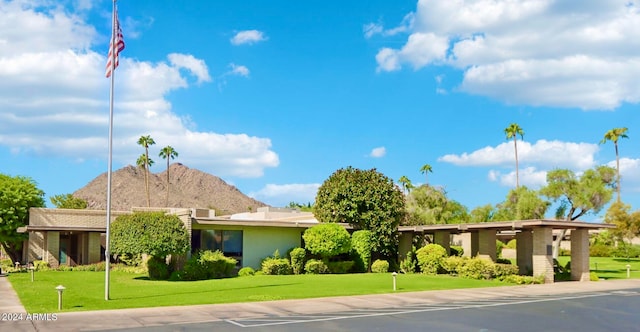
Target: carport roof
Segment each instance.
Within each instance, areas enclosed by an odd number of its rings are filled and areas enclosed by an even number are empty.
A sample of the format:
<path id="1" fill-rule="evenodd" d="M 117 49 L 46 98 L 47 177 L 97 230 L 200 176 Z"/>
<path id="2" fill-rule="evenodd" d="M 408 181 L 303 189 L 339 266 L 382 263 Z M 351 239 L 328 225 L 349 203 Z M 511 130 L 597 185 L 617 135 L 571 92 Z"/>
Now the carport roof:
<path id="1" fill-rule="evenodd" d="M 526 220 L 518 221 L 496 222 L 460 224 L 415 225 L 417 226 L 401 226 L 398 228 L 399 232 L 414 232 L 433 233 L 437 231 L 448 231 L 454 233 L 472 232 L 482 230 L 510 231 L 523 230 L 528 230 L 542 227 L 556 229 L 592 229 L 594 230 L 606 228 L 615 228 L 615 226 L 608 224 L 583 222 L 577 221 L 573 222 L 561 220 L 551 220 L 539 219 L 537 220 Z"/>

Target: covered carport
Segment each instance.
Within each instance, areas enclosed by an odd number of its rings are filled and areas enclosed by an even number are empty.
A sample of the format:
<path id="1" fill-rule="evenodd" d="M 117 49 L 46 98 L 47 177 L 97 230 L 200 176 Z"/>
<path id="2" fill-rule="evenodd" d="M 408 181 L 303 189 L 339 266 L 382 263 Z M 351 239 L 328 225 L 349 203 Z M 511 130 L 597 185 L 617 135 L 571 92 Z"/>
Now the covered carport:
<path id="1" fill-rule="evenodd" d="M 517 246 L 516 250 L 519 273 L 525 275 L 544 276 L 545 282 L 550 283 L 554 282 L 554 270 L 552 250 L 553 244 L 553 230 L 571 230 L 571 279 L 578 281 L 589 281 L 589 230 L 595 230 L 614 227 L 613 225 L 582 222 L 573 222 L 554 220 L 525 220 L 521 221 L 479 223 L 471 224 L 452 224 L 405 226 L 399 227 L 400 237 L 400 243 L 399 252 L 402 257 L 411 250 L 413 234 L 428 234 L 432 235 L 434 243 L 439 244 L 449 251 L 452 234 L 460 234 L 465 256 L 484 258 L 496 262 L 496 240 L 498 232 L 515 232 Z"/>

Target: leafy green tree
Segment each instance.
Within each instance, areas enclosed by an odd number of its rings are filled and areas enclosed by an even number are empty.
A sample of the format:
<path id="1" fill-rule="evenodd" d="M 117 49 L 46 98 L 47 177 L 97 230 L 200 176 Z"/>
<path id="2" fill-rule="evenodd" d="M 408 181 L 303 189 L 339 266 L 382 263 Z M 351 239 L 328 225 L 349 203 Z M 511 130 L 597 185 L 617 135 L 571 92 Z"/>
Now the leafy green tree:
<path id="1" fill-rule="evenodd" d="M 432 166 L 429 164 L 425 164 L 420 168 L 420 172 L 425 175 L 425 184 L 428 184 L 428 173 L 432 173 L 433 171 Z"/>
<path id="2" fill-rule="evenodd" d="M 422 185 L 411 192 L 407 199 L 406 205 L 407 217 L 403 224 L 408 225 L 452 224 L 455 223 L 464 223 L 469 221 L 469 215 L 466 207 L 454 200 L 448 198 L 444 189 L 426 185 Z"/>
<path id="3" fill-rule="evenodd" d="M 55 204 L 56 208 L 65 209 L 86 209 L 88 205 L 86 200 L 76 197 L 71 194 L 61 194 L 50 197 L 51 204 Z"/>
<path id="4" fill-rule="evenodd" d="M 550 204 L 551 203 L 541 198 L 539 194 L 535 191 L 530 189 L 525 186 L 522 186 L 517 188 L 510 190 L 504 202 L 498 204 L 496 213 L 493 218 L 494 221 L 528 220 L 531 219 L 540 219 L 544 218 L 546 212 Z"/>
<path id="5" fill-rule="evenodd" d="M 352 249 L 356 253 L 358 258 L 357 265 L 361 272 L 368 272 L 371 262 L 371 254 L 373 249 L 374 241 L 372 237 L 372 233 L 367 230 L 359 230 L 354 232 L 351 236 Z"/>
<path id="6" fill-rule="evenodd" d="M 589 213 L 598 213 L 612 198 L 616 172 L 613 168 L 606 166 L 599 166 L 593 169 L 586 170 L 581 176 L 577 176 L 573 171 L 566 169 L 557 169 L 547 173 L 547 185 L 540 189 L 540 193 L 545 196 L 550 198 L 555 202 L 559 202 L 560 205 L 556 212 L 556 217 L 568 221 L 573 221 Z M 554 243 L 553 252 L 553 257 L 557 258 L 560 243 L 567 230 L 563 230 Z"/>
<path id="7" fill-rule="evenodd" d="M 620 128 L 614 128 L 606 132 L 603 138 L 600 142 L 600 144 L 605 144 L 608 140 L 614 143 L 616 159 L 617 184 L 616 186 L 617 194 L 617 200 L 620 201 L 620 168 L 619 161 L 618 140 L 621 138 L 628 138 L 627 134 L 628 128 L 624 127 Z"/>
<path id="8" fill-rule="evenodd" d="M 362 170 L 349 167 L 335 171 L 320 187 L 317 193 L 314 208 L 314 214 L 319 221 L 324 223 L 339 222 L 351 224 L 356 230 L 363 229 L 371 231 L 375 240 L 373 251 L 382 256 L 391 259 L 397 259 L 398 236 L 397 227 L 404 216 L 404 195 L 391 179 L 373 169 L 369 170 Z"/>
<path id="9" fill-rule="evenodd" d="M 407 177 L 403 175 L 400 178 L 398 181 L 401 185 L 403 189 L 403 193 L 404 192 L 408 194 L 414 187 L 412 184 L 411 180 Z"/>
<path id="10" fill-rule="evenodd" d="M 344 253 L 348 253 L 351 249 L 351 237 L 347 230 L 341 225 L 334 223 L 322 223 L 309 228 L 303 233 L 303 237 L 306 249 L 313 254 L 321 256 L 326 261 L 330 258 Z"/>
<path id="11" fill-rule="evenodd" d="M 523 138 L 524 132 L 522 128 L 516 123 L 512 123 L 506 128 L 504 130 L 507 140 L 508 140 L 513 138 L 515 154 L 516 170 L 516 188 L 519 187 L 519 173 L 517 143 L 517 137 L 519 134 L 522 140 Z"/>
<path id="12" fill-rule="evenodd" d="M 614 225 L 617 227 L 611 230 L 612 234 L 619 239 L 623 241 L 627 241 L 631 245 L 631 240 L 640 234 L 640 211 L 636 211 L 632 213 L 629 212 L 631 206 L 619 201 L 615 201 L 608 209 L 604 219 L 605 223 Z"/>
<path id="13" fill-rule="evenodd" d="M 170 182 L 169 169 L 170 159 L 175 159 L 173 158 L 178 157 L 178 153 L 174 148 L 170 146 L 165 146 L 167 147 L 162 148 L 159 154 L 159 156 L 167 161 L 167 172 L 166 170 L 167 176 L 167 184 L 165 202 L 165 206 L 168 207 L 169 205 L 169 190 Z"/>
<path id="14" fill-rule="evenodd" d="M 6 253 L 14 263 L 21 260 L 22 242 L 28 238 L 28 234 L 18 233 L 17 228 L 28 225 L 29 215 L 29 208 L 34 207 L 45 207 L 44 193 L 31 178 L 27 177 L 19 176 L 14 177 L 0 173 L 0 244 Z"/>
<path id="15" fill-rule="evenodd" d="M 136 212 L 132 214 L 118 216 L 111 224 L 111 252 L 116 255 L 126 255 L 130 257 L 142 254 L 149 254 L 154 264 L 162 264 L 168 255 L 179 255 L 188 252 L 190 248 L 189 243 L 189 235 L 182 221 L 175 215 L 162 212 Z"/>
<path id="16" fill-rule="evenodd" d="M 473 209 L 470 213 L 470 222 L 475 223 L 489 222 L 493 221 L 494 216 L 496 212 L 496 210 L 493 205 L 489 204 L 485 204 L 487 205 L 480 206 Z"/>
<path id="17" fill-rule="evenodd" d="M 293 209 L 297 209 L 304 212 L 313 212 L 313 205 L 310 201 L 306 204 L 302 204 L 297 202 L 291 201 L 288 205 L 287 207 Z"/>
<path id="18" fill-rule="evenodd" d="M 147 201 L 147 206 L 150 207 L 150 203 L 149 180 L 149 169 L 153 162 L 149 157 L 149 146 L 153 145 L 156 143 L 150 135 L 142 136 L 138 140 L 137 144 L 145 148 L 144 158 L 138 158 L 138 166 L 143 166 L 145 171 L 145 185 Z"/>

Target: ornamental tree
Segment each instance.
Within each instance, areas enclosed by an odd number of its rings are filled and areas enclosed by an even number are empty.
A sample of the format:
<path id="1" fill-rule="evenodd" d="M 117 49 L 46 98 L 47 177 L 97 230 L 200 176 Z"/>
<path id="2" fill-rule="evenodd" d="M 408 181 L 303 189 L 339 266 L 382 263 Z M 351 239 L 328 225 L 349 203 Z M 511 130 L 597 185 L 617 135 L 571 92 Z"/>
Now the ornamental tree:
<path id="1" fill-rule="evenodd" d="M 399 187 L 389 178 L 373 169 L 365 170 L 348 167 L 336 171 L 321 185 L 316 196 L 314 208 L 314 215 L 322 223 L 348 223 L 357 230 L 363 229 L 371 231 L 374 240 L 373 251 L 383 257 L 396 260 L 398 241 L 397 227 L 404 216 L 404 196 Z"/>
<path id="2" fill-rule="evenodd" d="M 29 208 L 34 207 L 44 207 L 45 203 L 43 198 L 44 193 L 31 178 L 20 176 L 13 177 L 0 173 L 0 243 L 13 262 L 20 261 L 21 255 L 22 244 L 29 236 L 25 233 L 18 233 L 17 228 L 28 225 L 29 215 Z"/>

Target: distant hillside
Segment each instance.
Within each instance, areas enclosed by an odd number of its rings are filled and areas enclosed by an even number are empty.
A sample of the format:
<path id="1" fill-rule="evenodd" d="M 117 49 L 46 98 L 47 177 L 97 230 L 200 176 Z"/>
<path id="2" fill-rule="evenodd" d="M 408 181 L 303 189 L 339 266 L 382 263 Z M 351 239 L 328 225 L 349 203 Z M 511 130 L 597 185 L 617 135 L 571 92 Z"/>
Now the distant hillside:
<path id="1" fill-rule="evenodd" d="M 248 211 L 250 207 L 254 211 L 259 207 L 268 206 L 263 203 L 245 195 L 235 187 L 228 184 L 218 177 L 195 169 L 191 169 L 179 163 L 175 163 L 169 166 L 170 184 L 169 200 L 168 207 L 193 208 L 204 208 L 215 209 L 217 215 L 229 214 Z M 127 211 L 134 207 L 147 207 L 144 174 L 143 169 L 129 165 L 112 173 L 112 210 L 122 210 Z M 88 202 L 88 209 L 106 209 L 107 173 L 103 173 L 84 187 L 73 193 L 74 196 L 84 199 Z M 150 173 L 149 184 L 151 207 L 165 207 L 166 183 L 166 171 L 156 174 Z"/>

